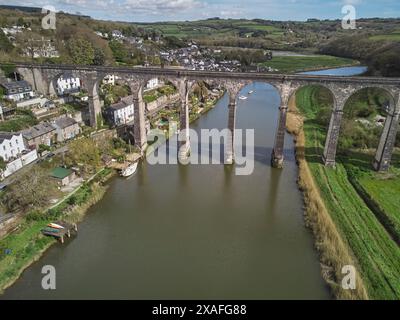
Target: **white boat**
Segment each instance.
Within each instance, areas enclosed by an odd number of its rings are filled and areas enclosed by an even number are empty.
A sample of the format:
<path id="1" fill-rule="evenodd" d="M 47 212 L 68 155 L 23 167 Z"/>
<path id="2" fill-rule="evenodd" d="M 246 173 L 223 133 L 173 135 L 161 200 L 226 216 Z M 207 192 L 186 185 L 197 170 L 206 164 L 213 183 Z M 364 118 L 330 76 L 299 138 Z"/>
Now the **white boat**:
<path id="1" fill-rule="evenodd" d="M 247 97 L 245 96 L 239 96 L 239 99 L 242 100 L 247 100 Z"/>
<path id="2" fill-rule="evenodd" d="M 247 93 L 250 94 L 254 93 L 254 91 L 252 90 Z"/>
<path id="3" fill-rule="evenodd" d="M 123 177 L 128 177 L 132 175 L 136 172 L 138 164 L 138 162 L 137 162 L 129 164 L 129 165 L 125 168 L 120 171 L 120 175 Z"/>

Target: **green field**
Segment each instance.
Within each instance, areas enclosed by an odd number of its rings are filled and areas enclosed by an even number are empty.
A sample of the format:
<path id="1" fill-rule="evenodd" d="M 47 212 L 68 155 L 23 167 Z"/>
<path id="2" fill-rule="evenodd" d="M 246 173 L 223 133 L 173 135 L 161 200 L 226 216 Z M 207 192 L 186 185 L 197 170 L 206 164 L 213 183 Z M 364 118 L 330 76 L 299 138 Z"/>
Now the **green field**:
<path id="1" fill-rule="evenodd" d="M 390 34 L 376 35 L 369 38 L 369 39 L 375 41 L 379 41 L 383 40 L 388 41 L 400 41 L 400 31 L 395 31 L 397 32 L 389 33 Z"/>
<path id="2" fill-rule="evenodd" d="M 354 60 L 345 58 L 341 58 L 330 56 L 317 55 L 315 56 L 281 56 L 273 57 L 271 61 L 263 63 L 263 65 L 276 69 L 280 72 L 288 73 L 305 71 L 312 70 L 332 68 L 353 65 L 358 63 Z"/>
<path id="3" fill-rule="evenodd" d="M 254 21 L 244 20 L 214 20 L 210 19 L 205 21 L 182 22 L 178 23 L 171 22 L 169 23 L 160 23 L 137 25 L 140 27 L 150 30 L 156 30 L 167 36 L 172 36 L 184 38 L 202 38 L 208 36 L 212 36 L 215 38 L 220 38 L 228 36 L 235 36 L 241 31 L 245 30 L 250 37 L 255 31 L 265 31 L 269 33 L 269 36 L 276 37 L 285 33 L 280 28 L 270 25 L 261 24 Z"/>
<path id="4" fill-rule="evenodd" d="M 369 296 L 374 299 L 400 299 L 400 248 L 392 239 L 387 231 L 356 191 L 349 179 L 345 159 L 343 163 L 339 158 L 335 169 L 325 167 L 321 160 L 326 134 L 326 128 L 316 123 L 315 118 L 318 108 L 318 102 L 316 98 L 320 89 L 319 87 L 307 87 L 300 90 L 296 96 L 296 103 L 299 109 L 306 118 L 304 122 L 304 129 L 306 140 L 306 158 L 315 181 L 319 188 L 324 202 L 332 218 L 349 247 L 352 251 L 358 263 L 356 267 L 359 271 L 368 291 Z M 391 196 L 382 192 L 381 199 L 387 200 Z M 374 183 L 370 179 L 367 184 Z M 386 188 L 392 189 L 387 184 Z"/>
<path id="5" fill-rule="evenodd" d="M 366 201 L 372 204 L 377 212 L 381 221 L 385 226 L 396 241 L 400 244 L 400 156 L 400 151 L 394 154 L 392 162 L 392 167 L 388 173 L 378 173 L 369 169 L 372 157 L 369 155 L 358 155 L 353 158 L 350 164 L 346 164 L 346 169 L 355 181 L 356 187 L 360 188 L 362 193 L 365 193 Z"/>

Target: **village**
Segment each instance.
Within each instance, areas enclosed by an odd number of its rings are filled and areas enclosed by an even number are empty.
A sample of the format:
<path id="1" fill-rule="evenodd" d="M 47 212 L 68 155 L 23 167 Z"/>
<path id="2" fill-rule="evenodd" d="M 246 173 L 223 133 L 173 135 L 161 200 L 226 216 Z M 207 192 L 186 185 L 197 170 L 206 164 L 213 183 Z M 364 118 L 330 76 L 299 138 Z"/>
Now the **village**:
<path id="1" fill-rule="evenodd" d="M 70 73 L 63 74 L 57 79 L 55 96 L 45 96 L 35 91 L 30 84 L 14 71 L 0 78 L 0 112 L 1 116 L 0 131 L 1 190 L 7 190 L 20 176 L 19 172 L 27 172 L 36 166 L 45 167 L 50 178 L 55 181 L 61 194 L 51 201 L 55 202 L 64 193 L 68 194 L 78 187 L 89 176 L 84 172 L 87 166 L 78 160 L 71 164 L 64 160 L 69 154 L 71 145 L 90 139 L 96 143 L 101 144 L 106 140 L 111 142 L 119 152 L 101 152 L 101 165 L 120 168 L 126 160 L 135 158 L 133 129 L 134 125 L 134 111 L 133 96 L 129 93 L 129 88 L 114 75 L 107 75 L 101 83 L 102 123 L 95 128 L 90 126 L 88 97 L 79 78 Z M 167 134 L 169 120 L 179 120 L 180 98 L 175 87 L 166 80 L 154 78 L 147 83 L 143 93 L 146 116 L 146 132 L 155 127 L 161 129 Z M 203 83 L 197 83 L 193 89 L 190 101 L 190 116 L 192 121 L 214 105 L 225 91 L 219 87 L 211 87 Z"/>

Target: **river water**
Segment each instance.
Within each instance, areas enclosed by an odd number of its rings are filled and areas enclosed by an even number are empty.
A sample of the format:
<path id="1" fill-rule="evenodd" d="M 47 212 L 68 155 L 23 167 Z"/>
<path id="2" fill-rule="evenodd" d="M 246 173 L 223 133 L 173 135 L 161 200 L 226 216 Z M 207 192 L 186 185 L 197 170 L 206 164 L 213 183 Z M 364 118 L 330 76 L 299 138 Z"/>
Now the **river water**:
<path id="1" fill-rule="evenodd" d="M 50 248 L 42 258 L 25 271 L 20 279 L 1 298 L 60 299 L 110 298 L 115 299 L 274 299 L 326 299 L 330 297 L 328 290 L 321 277 L 321 272 L 311 233 L 304 225 L 302 196 L 296 185 L 298 171 L 295 160 L 292 137 L 288 135 L 285 142 L 285 168 L 281 170 L 271 168 L 270 162 L 280 102 L 279 95 L 272 86 L 256 83 L 244 89 L 243 94 L 250 90 L 256 91 L 245 100 L 238 100 L 237 128 L 255 128 L 255 165 L 253 174 L 246 176 L 237 176 L 234 171 L 220 165 L 153 165 L 143 162 L 135 175 L 129 179 L 116 178 L 111 181 L 109 190 L 103 199 L 89 210 L 88 217 L 79 225 L 79 235 L 63 245 L 58 244 Z M 226 128 L 228 116 L 228 98 L 224 96 L 216 107 L 190 126 L 197 131 L 203 128 Z M 41 288 L 41 270 L 44 265 L 53 265 L 56 269 L 57 290 L 46 291 Z"/>
<path id="2" fill-rule="evenodd" d="M 79 235 L 63 245 L 57 244 L 50 248 L 41 259 L 25 271 L 20 279 L 0 297 L 4 299 L 330 299 L 329 291 L 321 276 L 321 272 L 311 233 L 304 224 L 302 195 L 296 185 L 298 170 L 295 160 L 293 138 L 287 134 L 285 141 L 285 166 L 283 170 L 271 168 L 270 162 L 280 102 L 279 95 L 273 87 L 265 84 L 256 83 L 245 88 L 241 94 L 247 95 L 248 90 L 255 90 L 246 100 L 238 100 L 237 128 L 255 128 L 255 171 L 249 176 L 237 176 L 234 171 L 222 165 L 151 165 L 144 161 L 131 179 L 114 178 L 110 182 L 110 187 L 104 198 L 89 210 L 87 218 L 79 225 Z M 190 126 L 197 131 L 201 129 L 226 128 L 228 113 L 228 99 L 225 95 L 212 110 Z M 56 268 L 56 290 L 46 291 L 41 288 L 42 268 L 47 264 Z M 341 69 L 324 71 L 338 75 L 351 75 L 363 72 L 349 67 L 346 72 Z M 176 154 L 176 149 L 171 145 L 169 152 Z"/>

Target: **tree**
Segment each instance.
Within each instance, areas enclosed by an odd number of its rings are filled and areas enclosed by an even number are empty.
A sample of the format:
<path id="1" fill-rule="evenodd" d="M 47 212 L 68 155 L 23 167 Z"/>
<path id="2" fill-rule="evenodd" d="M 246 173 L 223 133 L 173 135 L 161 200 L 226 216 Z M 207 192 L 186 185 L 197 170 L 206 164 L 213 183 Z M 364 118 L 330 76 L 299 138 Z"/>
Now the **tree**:
<path id="1" fill-rule="evenodd" d="M 0 171 L 4 171 L 6 168 L 6 164 L 3 158 L 0 156 Z"/>
<path id="2" fill-rule="evenodd" d="M 104 65 L 106 59 L 104 51 L 100 48 L 96 48 L 98 47 L 94 48 L 94 55 L 93 64 L 96 65 Z"/>
<path id="3" fill-rule="evenodd" d="M 117 62 L 125 62 L 128 57 L 128 52 L 122 43 L 117 42 L 119 41 L 113 40 L 109 42 L 109 46 L 112 51 L 114 57 Z"/>
<path id="4" fill-rule="evenodd" d="M 66 158 L 66 163 L 69 165 L 75 165 L 82 166 L 84 171 L 87 173 L 91 173 L 97 170 L 101 163 L 101 157 L 99 149 L 91 138 L 80 138 L 82 139 L 75 140 L 70 143 L 69 148 L 68 154 Z"/>
<path id="5" fill-rule="evenodd" d="M 68 42 L 67 44 L 70 55 L 74 64 L 85 65 L 89 65 L 93 64 L 94 59 L 95 55 L 95 51 L 91 43 L 86 40 L 81 38 L 75 39 L 76 38 L 71 38 Z"/>
<path id="6" fill-rule="evenodd" d="M 24 19 L 21 17 L 19 17 L 17 21 L 17 26 L 24 26 Z"/>
<path id="7" fill-rule="evenodd" d="M 13 47 L 12 43 L 10 41 L 1 29 L 0 32 L 0 51 L 8 52 L 12 51 Z"/>
<path id="8" fill-rule="evenodd" d="M 38 153 L 41 154 L 46 151 L 49 152 L 51 149 L 51 147 L 47 145 L 43 144 L 40 144 L 38 149 Z"/>
<path id="9" fill-rule="evenodd" d="M 29 209 L 40 208 L 48 203 L 51 192 L 55 185 L 55 183 L 49 176 L 46 170 L 38 166 L 34 166 L 29 170 L 23 173 L 21 173 L 9 187 L 4 197 L 4 201 L 7 208 L 11 211 L 16 209 L 20 209 L 24 210 Z"/>

